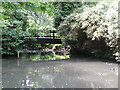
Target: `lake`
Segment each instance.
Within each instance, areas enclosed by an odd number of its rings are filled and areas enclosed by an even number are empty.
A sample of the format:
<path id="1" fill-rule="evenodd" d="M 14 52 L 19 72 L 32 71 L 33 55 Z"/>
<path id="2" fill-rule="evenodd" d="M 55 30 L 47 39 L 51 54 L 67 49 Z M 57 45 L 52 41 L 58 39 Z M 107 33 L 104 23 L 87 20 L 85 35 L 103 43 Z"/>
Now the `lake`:
<path id="1" fill-rule="evenodd" d="M 2 60 L 2 82 L 3 88 L 118 88 L 118 64 L 116 63 L 105 61 L 101 61 L 101 60 L 85 56 L 78 57 L 74 57 L 70 58 L 69 55 L 63 55 L 57 52 L 57 57 L 55 56 L 56 54 L 54 53 L 49 52 L 47 53 L 40 54 L 36 53 L 32 54 L 28 53 L 23 53 L 19 58 L 15 57 L 7 57 Z M 50 61 L 49 62 L 46 58 L 50 59 Z M 47 55 L 49 56 L 44 56 Z"/>

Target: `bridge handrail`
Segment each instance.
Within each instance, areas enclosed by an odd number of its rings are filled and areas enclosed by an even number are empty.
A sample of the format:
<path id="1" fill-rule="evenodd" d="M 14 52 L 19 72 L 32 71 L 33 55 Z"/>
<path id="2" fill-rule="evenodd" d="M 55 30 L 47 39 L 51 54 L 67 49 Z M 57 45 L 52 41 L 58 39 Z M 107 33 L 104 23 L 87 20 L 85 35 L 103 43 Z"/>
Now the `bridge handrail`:
<path id="1" fill-rule="evenodd" d="M 43 35 L 45 36 L 39 36 L 35 34 L 34 36 L 29 36 L 31 37 L 27 36 L 23 38 L 44 38 L 42 37 L 49 38 L 54 38 L 52 39 L 57 38 L 59 37 L 54 35 L 56 34 L 54 33 L 58 33 L 56 31 L 52 30 L 50 30 L 49 34 L 51 35 L 45 35 L 47 36 Z M 52 36 L 51 34 L 52 32 Z"/>

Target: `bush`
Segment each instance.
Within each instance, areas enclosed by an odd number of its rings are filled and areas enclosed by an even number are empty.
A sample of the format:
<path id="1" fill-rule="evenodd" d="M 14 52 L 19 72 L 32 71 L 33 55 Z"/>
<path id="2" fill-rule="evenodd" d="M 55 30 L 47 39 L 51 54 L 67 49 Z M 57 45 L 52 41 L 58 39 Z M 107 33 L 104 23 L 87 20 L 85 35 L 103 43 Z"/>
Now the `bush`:
<path id="1" fill-rule="evenodd" d="M 61 23 L 58 29 L 59 31 L 59 33 L 63 39 L 63 42 L 71 46 L 71 52 L 74 53 L 75 53 L 77 49 L 78 52 L 76 53 L 80 52 L 84 53 L 88 53 L 98 57 L 107 58 L 115 58 L 115 53 L 119 53 L 117 51 L 118 44 L 117 41 L 119 40 L 118 35 L 118 31 L 117 33 L 118 28 L 117 23 L 117 2 L 114 1 L 110 3 L 104 2 L 106 3 L 102 2 L 98 3 L 96 6 L 90 7 L 85 7 L 82 9 L 80 8 L 78 9 L 73 13 L 67 17 L 63 23 Z"/>

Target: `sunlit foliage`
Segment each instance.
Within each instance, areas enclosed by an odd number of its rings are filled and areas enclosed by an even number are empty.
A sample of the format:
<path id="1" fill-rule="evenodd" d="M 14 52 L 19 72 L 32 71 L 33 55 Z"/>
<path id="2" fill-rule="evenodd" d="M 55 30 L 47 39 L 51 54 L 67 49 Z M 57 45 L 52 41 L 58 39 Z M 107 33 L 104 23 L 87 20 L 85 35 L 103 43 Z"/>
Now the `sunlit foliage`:
<path id="1" fill-rule="evenodd" d="M 67 17 L 63 23 L 59 25 L 59 31 L 60 35 L 62 35 L 63 40 L 66 44 L 70 45 L 73 50 L 71 52 L 77 51 L 79 52 L 92 54 L 98 57 L 109 58 L 115 58 L 114 56 L 117 51 L 118 44 L 117 42 L 118 38 L 118 34 L 117 29 L 118 31 L 117 20 L 117 3 L 119 2 L 113 1 L 111 2 L 99 2 L 96 6 L 88 7 L 90 6 L 86 7 L 86 5 L 83 9 L 81 8 L 77 9 L 76 11 Z"/>
<path id="2" fill-rule="evenodd" d="M 54 12 L 53 14 L 54 8 L 53 3 L 49 2 L 16 2 L 0 2 L 1 9 L 0 14 L 1 19 L 0 17 L 1 22 L 0 23 L 0 27 L 2 31 L 1 36 L 2 34 L 2 52 L 0 53 L 5 54 L 14 54 L 18 51 L 16 50 L 24 49 L 33 48 L 31 49 L 37 48 L 37 46 L 36 44 L 32 45 L 24 45 L 24 37 L 29 36 L 33 36 L 37 35 L 39 36 L 41 35 L 40 30 L 41 30 L 47 27 L 47 28 L 51 28 L 52 27 L 51 22 L 51 20 L 50 20 L 54 14 Z M 46 17 L 44 17 L 40 18 L 40 14 L 41 14 Z M 50 17 L 48 18 L 51 18 L 46 21 L 43 19 Z M 40 22 L 41 20 L 41 24 Z M 46 23 L 47 21 L 47 25 Z"/>
<path id="3" fill-rule="evenodd" d="M 54 20 L 55 28 L 57 28 L 60 24 L 61 23 L 65 20 L 66 17 L 72 13 L 73 13 L 73 11 L 77 8 L 82 8 L 86 6 L 90 6 L 90 7 L 97 4 L 97 2 L 84 2 L 85 1 L 83 0 L 80 1 L 84 1 L 82 2 L 55 2 L 54 4 L 55 8 L 54 15 Z"/>

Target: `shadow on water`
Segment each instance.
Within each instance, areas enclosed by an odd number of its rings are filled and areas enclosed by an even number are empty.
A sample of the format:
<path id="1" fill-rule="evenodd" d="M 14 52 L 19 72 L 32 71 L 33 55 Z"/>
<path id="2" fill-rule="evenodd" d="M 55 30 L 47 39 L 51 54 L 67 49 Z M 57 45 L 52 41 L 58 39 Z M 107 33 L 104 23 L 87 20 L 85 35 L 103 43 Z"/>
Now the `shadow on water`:
<path id="1" fill-rule="evenodd" d="M 98 62 L 101 61 L 101 62 L 115 63 L 118 64 L 117 60 L 114 60 L 114 59 L 105 59 L 105 58 L 98 58 L 93 56 L 95 56 L 87 55 L 88 54 L 72 55 L 72 56 L 70 56 L 70 58 L 72 60 L 76 58 L 77 59 L 77 61 L 82 61 L 83 60 L 83 61 L 86 61 L 86 60 L 88 61 L 88 58 L 91 63 L 92 61 L 94 62 L 95 61 L 97 62 L 98 61 Z M 77 58 L 79 58 L 77 59 Z M 78 60 L 79 59 L 79 60 Z M 74 62 L 74 61 L 73 61 Z"/>
<path id="2" fill-rule="evenodd" d="M 4 59 L 3 60 L 2 76 L 3 74 L 2 80 L 3 82 L 2 83 L 4 88 L 117 88 L 118 86 L 118 69 L 117 64 L 113 63 L 106 62 L 102 62 L 98 60 L 97 59 L 93 60 L 89 57 L 74 57 L 70 58 L 68 54 L 64 54 L 59 52 L 38 52 L 36 53 L 22 53 L 20 57 L 20 58 L 11 57 Z M 65 59 L 67 60 L 62 60 Z M 50 60 L 49 62 L 47 61 Z M 59 59 L 59 63 L 58 61 Z"/>

